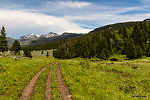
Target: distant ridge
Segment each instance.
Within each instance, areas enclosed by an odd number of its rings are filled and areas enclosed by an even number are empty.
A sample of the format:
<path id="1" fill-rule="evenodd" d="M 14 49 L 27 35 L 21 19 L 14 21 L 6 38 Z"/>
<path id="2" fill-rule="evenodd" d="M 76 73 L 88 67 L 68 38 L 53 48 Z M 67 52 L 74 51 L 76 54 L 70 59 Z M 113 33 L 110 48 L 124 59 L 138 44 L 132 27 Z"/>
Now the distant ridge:
<path id="1" fill-rule="evenodd" d="M 136 23 L 141 21 L 132 21 L 130 22 L 125 22 L 119 23 L 111 24 L 97 28 L 93 30 L 90 32 L 88 33 L 98 32 L 96 31 L 101 31 L 112 30 L 110 31 L 114 30 L 117 30 L 123 27 L 133 27 L 135 24 Z"/>

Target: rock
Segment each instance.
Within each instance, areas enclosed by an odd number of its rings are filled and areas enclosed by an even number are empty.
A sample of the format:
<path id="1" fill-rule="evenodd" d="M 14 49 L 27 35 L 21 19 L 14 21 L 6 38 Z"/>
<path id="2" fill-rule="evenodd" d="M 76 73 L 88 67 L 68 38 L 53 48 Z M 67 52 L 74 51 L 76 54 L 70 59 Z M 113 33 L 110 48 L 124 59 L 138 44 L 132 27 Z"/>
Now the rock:
<path id="1" fill-rule="evenodd" d="M 15 57 L 18 58 L 22 58 L 19 56 Z"/>
<path id="2" fill-rule="evenodd" d="M 114 61 L 118 61 L 118 59 L 116 58 L 112 58 L 109 60 Z"/>
<path id="3" fill-rule="evenodd" d="M 68 95 L 68 98 L 72 98 L 72 95 Z"/>
<path id="4" fill-rule="evenodd" d="M 16 59 L 20 59 L 22 57 L 19 56 L 17 56 L 12 58 Z"/>

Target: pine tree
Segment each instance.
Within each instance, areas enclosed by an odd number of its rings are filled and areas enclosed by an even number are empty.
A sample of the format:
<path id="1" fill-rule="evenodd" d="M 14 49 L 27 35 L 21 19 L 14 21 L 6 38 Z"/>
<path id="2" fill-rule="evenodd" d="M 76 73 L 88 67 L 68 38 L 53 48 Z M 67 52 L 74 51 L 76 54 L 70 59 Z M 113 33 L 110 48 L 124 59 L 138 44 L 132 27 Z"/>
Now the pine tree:
<path id="1" fill-rule="evenodd" d="M 12 46 L 12 52 L 13 50 L 15 54 L 19 53 L 21 48 L 21 46 L 18 40 L 15 40 Z"/>
<path id="2" fill-rule="evenodd" d="M 101 53 L 100 58 L 100 59 L 107 60 L 109 57 L 109 51 L 105 48 L 104 48 Z"/>
<path id="3" fill-rule="evenodd" d="M 143 56 L 143 53 L 141 48 L 138 44 L 138 46 L 136 46 L 136 57 L 139 58 Z"/>
<path id="4" fill-rule="evenodd" d="M 137 57 L 135 44 L 134 43 L 132 39 L 131 38 L 129 42 L 128 40 L 128 43 L 126 44 L 128 44 L 126 57 L 130 59 L 135 59 Z"/>
<path id="5" fill-rule="evenodd" d="M 142 22 L 142 28 L 141 29 L 146 33 L 148 33 L 149 30 L 148 29 L 147 23 L 146 22 Z"/>
<path id="6" fill-rule="evenodd" d="M 32 58 L 32 55 L 30 50 L 26 49 L 24 49 L 24 56 L 27 57 Z"/>
<path id="7" fill-rule="evenodd" d="M 123 26 L 122 33 L 123 37 L 129 38 L 128 37 L 128 33 L 126 28 L 124 27 Z"/>
<path id="8" fill-rule="evenodd" d="M 54 50 L 53 48 L 52 55 L 54 58 Z"/>
<path id="9" fill-rule="evenodd" d="M 107 58 L 105 54 L 105 53 L 104 49 L 103 49 L 100 56 L 100 59 L 106 60 Z"/>
<path id="10" fill-rule="evenodd" d="M 46 56 L 49 57 L 49 52 L 48 50 Z"/>
<path id="11" fill-rule="evenodd" d="M 130 41 L 126 38 L 124 38 L 123 47 L 122 51 L 121 52 L 122 55 L 126 55 L 127 53 L 128 46 L 127 42 Z"/>
<path id="12" fill-rule="evenodd" d="M 4 26 L 2 26 L 0 38 L 0 52 L 2 52 L 3 54 L 3 52 L 8 50 L 8 46 L 6 36 L 5 30 Z"/>
<path id="13" fill-rule="evenodd" d="M 148 44 L 146 48 L 146 51 L 145 56 L 150 57 L 150 45 Z"/>
<path id="14" fill-rule="evenodd" d="M 28 51 L 29 58 L 33 58 L 32 57 L 31 51 Z"/>
<path id="15" fill-rule="evenodd" d="M 122 33 L 122 29 L 121 27 L 118 31 L 118 34 L 121 35 Z"/>
<path id="16" fill-rule="evenodd" d="M 133 32 L 132 36 L 131 36 L 134 41 L 135 45 L 140 45 L 142 48 L 143 44 L 144 40 L 145 42 L 144 37 L 142 31 L 138 24 L 136 24 L 133 30 Z"/>
<path id="17" fill-rule="evenodd" d="M 148 38 L 150 41 L 150 22 L 148 27 L 149 31 L 148 34 Z"/>
<path id="18" fill-rule="evenodd" d="M 103 48 L 104 43 L 103 45 L 102 41 L 99 40 L 101 39 L 97 40 L 97 41 L 96 45 L 97 43 L 96 50 L 96 56 L 97 58 L 101 58 L 101 53 L 104 47 Z"/>
<path id="19" fill-rule="evenodd" d="M 41 54 L 43 54 L 43 50 L 42 49 Z"/>

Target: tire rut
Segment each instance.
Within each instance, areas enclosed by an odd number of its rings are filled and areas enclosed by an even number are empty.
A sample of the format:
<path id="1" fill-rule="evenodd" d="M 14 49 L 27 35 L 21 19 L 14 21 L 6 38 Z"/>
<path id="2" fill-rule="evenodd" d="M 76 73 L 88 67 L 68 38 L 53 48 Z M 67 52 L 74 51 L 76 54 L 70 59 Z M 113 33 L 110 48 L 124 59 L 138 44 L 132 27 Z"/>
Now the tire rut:
<path id="1" fill-rule="evenodd" d="M 40 75 L 49 65 L 43 68 L 38 72 L 34 75 L 34 76 L 30 81 L 27 86 L 23 89 L 22 96 L 17 100 L 29 100 L 34 90 L 34 87 L 38 78 Z"/>
<path id="2" fill-rule="evenodd" d="M 54 66 L 50 71 L 46 82 L 45 95 L 45 100 L 51 100 L 52 99 L 51 88 L 51 78 Z"/>
<path id="3" fill-rule="evenodd" d="M 60 64 L 58 64 L 57 73 L 57 78 L 59 86 L 61 97 L 62 100 L 73 100 L 72 96 L 69 91 L 69 90 L 66 86 L 64 81 L 62 77 L 61 71 Z"/>

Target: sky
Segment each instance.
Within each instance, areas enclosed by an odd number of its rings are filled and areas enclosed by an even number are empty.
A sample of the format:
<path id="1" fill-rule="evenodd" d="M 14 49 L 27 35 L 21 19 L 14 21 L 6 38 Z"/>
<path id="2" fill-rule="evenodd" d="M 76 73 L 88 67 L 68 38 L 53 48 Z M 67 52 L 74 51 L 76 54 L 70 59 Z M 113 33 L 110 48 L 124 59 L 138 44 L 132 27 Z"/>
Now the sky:
<path id="1" fill-rule="evenodd" d="M 150 18 L 150 0 L 0 0 L 0 26 L 4 26 L 6 28 L 6 32 L 7 36 L 15 38 L 19 38 L 20 36 L 27 35 L 31 33 L 42 34 L 46 34 L 50 32 L 54 32 L 60 34 L 64 32 L 81 33 L 87 33 L 95 28 L 110 24 L 123 22 L 134 21 L 141 21 L 145 19 Z"/>

